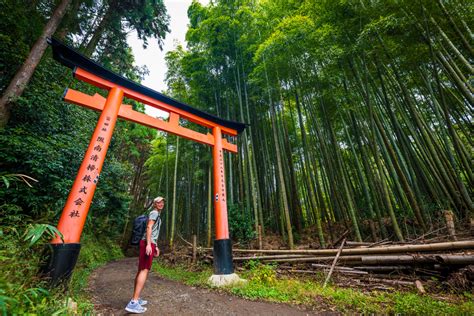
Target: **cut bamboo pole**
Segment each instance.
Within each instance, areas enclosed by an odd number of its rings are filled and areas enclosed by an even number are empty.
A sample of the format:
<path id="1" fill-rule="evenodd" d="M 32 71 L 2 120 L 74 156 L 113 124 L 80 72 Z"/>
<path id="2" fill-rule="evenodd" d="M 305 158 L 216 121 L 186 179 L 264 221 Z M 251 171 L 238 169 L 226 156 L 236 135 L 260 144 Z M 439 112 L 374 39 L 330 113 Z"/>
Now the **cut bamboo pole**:
<path id="1" fill-rule="evenodd" d="M 309 256 L 303 256 L 299 258 L 276 259 L 269 259 L 263 260 L 261 261 L 270 262 L 277 262 L 275 263 L 284 262 L 290 263 L 299 262 L 329 262 L 334 260 L 334 256 L 323 256 L 319 257 Z M 362 261 L 362 256 L 345 256 L 338 259 L 342 261 L 343 262 L 348 262 L 361 263 Z"/>
<path id="2" fill-rule="evenodd" d="M 328 269 L 326 270 L 321 271 L 305 270 L 301 270 L 294 269 L 290 270 L 279 270 L 276 272 L 285 273 L 298 273 L 313 274 L 317 274 L 323 272 L 329 271 Z M 354 270 L 353 271 L 349 270 L 338 270 L 336 269 L 332 272 L 338 274 L 357 275 L 368 275 L 368 272 L 364 271 L 360 271 Z"/>
<path id="3" fill-rule="evenodd" d="M 297 258 L 309 258 L 312 256 L 308 255 L 289 255 L 283 254 L 285 255 L 276 255 L 262 256 L 258 256 L 238 257 L 234 257 L 233 260 L 239 262 L 237 261 L 257 260 L 265 260 L 278 259 Z"/>
<path id="4" fill-rule="evenodd" d="M 415 283 L 416 286 L 418 290 L 421 294 L 425 294 L 426 292 L 420 280 L 416 280 Z"/>
<path id="5" fill-rule="evenodd" d="M 405 264 L 428 263 L 439 263 L 447 265 L 465 265 L 474 264 L 474 255 L 454 255 L 438 254 L 436 255 L 386 255 L 364 256 L 342 256 L 337 260 L 350 264 L 373 265 Z M 295 258 L 269 259 L 261 260 L 268 262 L 287 262 L 285 263 L 294 262 L 328 262 L 334 260 L 334 257 L 324 256 L 326 257 L 306 257 Z"/>
<path id="6" fill-rule="evenodd" d="M 404 285 L 415 286 L 415 282 L 410 281 L 394 280 L 387 279 L 375 278 L 373 278 L 371 277 L 367 279 L 369 282 L 382 283 L 394 285 Z M 364 279 L 365 281 L 365 278 Z"/>
<path id="7" fill-rule="evenodd" d="M 334 270 L 334 268 L 336 264 L 344 246 L 346 240 L 345 237 L 341 243 L 341 244 L 335 257 L 331 267 L 323 285 L 323 288 L 325 288 L 330 279 L 332 274 Z"/>
<path id="8" fill-rule="evenodd" d="M 454 223 L 454 216 L 453 212 L 449 210 L 446 210 L 442 213 L 444 213 L 445 220 L 446 222 L 446 226 L 451 239 L 452 240 L 456 241 L 457 240 Z"/>
<path id="9" fill-rule="evenodd" d="M 322 264 L 311 264 L 312 267 L 324 269 L 330 269 L 331 266 L 330 265 Z M 352 271 L 356 270 L 356 268 L 348 267 L 340 267 L 336 266 L 335 269 L 336 270 L 343 270 Z"/>
<path id="10" fill-rule="evenodd" d="M 347 229 L 332 245 L 332 247 L 334 247 L 340 242 L 345 239 L 348 234 L 349 234 L 350 230 Z"/>
<path id="11" fill-rule="evenodd" d="M 406 265 L 391 265 L 387 266 L 354 266 L 353 268 L 357 270 L 367 271 L 376 272 L 398 271 L 403 270 L 412 270 L 413 268 L 412 266 Z"/>
<path id="12" fill-rule="evenodd" d="M 357 255 L 382 254 L 412 252 L 426 252 L 447 251 L 464 249 L 462 250 L 474 249 L 474 240 L 468 240 L 466 241 L 446 242 L 426 244 L 407 245 L 389 246 L 383 247 L 363 248 L 345 249 L 342 251 L 342 255 Z M 306 249 L 284 250 L 269 250 L 247 249 L 233 249 L 233 252 L 240 253 L 263 253 L 286 254 L 300 254 L 325 255 L 336 255 L 338 251 L 337 249 L 322 249 L 314 250 Z"/>
<path id="13" fill-rule="evenodd" d="M 364 242 L 350 241 L 346 241 L 346 246 L 351 247 L 358 247 L 369 246 L 373 243 Z"/>

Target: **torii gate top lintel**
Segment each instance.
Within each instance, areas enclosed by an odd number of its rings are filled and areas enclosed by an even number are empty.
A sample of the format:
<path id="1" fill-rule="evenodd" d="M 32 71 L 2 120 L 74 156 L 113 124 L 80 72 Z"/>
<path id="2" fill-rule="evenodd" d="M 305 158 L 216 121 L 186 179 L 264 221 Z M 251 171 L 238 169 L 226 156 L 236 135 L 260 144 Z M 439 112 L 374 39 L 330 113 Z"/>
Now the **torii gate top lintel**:
<path id="1" fill-rule="evenodd" d="M 163 110 L 180 114 L 184 118 L 192 122 L 211 128 L 219 126 L 224 134 L 235 136 L 245 130 L 246 124 L 234 121 L 226 120 L 192 107 L 184 103 L 123 77 L 107 69 L 68 46 L 53 38 L 49 38 L 48 43 L 52 46 L 54 59 L 58 61 L 62 64 L 74 70 L 74 76 L 79 79 L 90 83 L 101 88 L 110 90 L 114 86 L 119 86 L 124 92 L 124 96 Z"/>

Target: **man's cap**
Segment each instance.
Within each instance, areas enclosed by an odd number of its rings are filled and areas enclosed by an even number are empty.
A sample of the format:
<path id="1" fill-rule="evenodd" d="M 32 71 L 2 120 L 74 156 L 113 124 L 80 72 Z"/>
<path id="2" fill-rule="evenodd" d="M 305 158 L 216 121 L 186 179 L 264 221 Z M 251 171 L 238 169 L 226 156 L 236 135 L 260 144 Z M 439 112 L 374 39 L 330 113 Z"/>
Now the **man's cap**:
<path id="1" fill-rule="evenodd" d="M 152 201 L 155 203 L 160 202 L 166 199 L 160 196 L 159 196 L 157 197 Z"/>

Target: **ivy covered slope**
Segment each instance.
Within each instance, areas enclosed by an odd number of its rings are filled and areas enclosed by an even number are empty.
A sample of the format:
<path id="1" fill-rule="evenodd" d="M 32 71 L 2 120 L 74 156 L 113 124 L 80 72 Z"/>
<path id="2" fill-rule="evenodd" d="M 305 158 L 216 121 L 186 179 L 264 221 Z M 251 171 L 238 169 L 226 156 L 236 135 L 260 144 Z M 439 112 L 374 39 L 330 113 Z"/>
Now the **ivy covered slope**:
<path id="1" fill-rule="evenodd" d="M 55 62 L 49 49 L 39 53 L 41 58 L 38 64 L 28 63 L 32 54 L 37 48 L 36 41 L 41 38 L 63 1 L 22 1 L 0 0 L 0 93 L 4 96 L 11 85 L 12 78 L 24 77 L 25 66 L 34 68 L 33 75 L 24 82 L 24 90 L 19 94 L 17 88 L 6 105 L 1 102 L 2 114 L 8 112 L 6 125 L 0 128 L 0 235 L 2 239 L 0 253 L 0 314 L 19 314 L 27 312 L 50 314 L 64 306 L 64 299 L 49 291 L 35 276 L 41 257 L 41 244 L 49 241 L 56 225 L 98 118 L 98 113 L 63 102 L 61 96 L 67 87 L 91 94 L 104 92 L 73 79 L 70 70 Z M 143 200 L 137 201 L 143 190 L 141 171 L 150 151 L 150 142 L 157 132 L 134 124 L 119 122 L 116 127 L 86 224 L 81 255 L 71 287 L 73 297 L 86 305 L 86 301 L 81 301 L 80 289 L 88 278 L 84 278 L 91 269 L 121 255 L 120 245 L 127 244 L 130 219 L 142 210 Z M 160 1 L 148 2 L 139 10 L 129 1 L 82 1 L 72 0 L 67 3 L 66 11 L 58 23 L 57 29 L 50 33 L 107 67 L 132 80 L 139 81 L 148 69 L 135 66 L 131 50 L 126 41 L 126 32 L 137 31 L 144 44 L 151 40 L 162 41 L 166 32 L 168 20 L 165 7 Z M 143 106 L 129 102 L 138 110 L 143 111 Z"/>

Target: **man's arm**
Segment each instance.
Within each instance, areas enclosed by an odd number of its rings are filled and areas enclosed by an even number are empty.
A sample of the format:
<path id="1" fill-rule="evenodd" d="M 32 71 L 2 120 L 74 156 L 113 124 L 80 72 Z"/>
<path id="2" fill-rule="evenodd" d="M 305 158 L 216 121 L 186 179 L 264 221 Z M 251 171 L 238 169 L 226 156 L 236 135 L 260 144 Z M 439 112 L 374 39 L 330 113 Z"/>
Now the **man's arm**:
<path id="1" fill-rule="evenodd" d="M 151 242 L 151 238 L 152 228 L 155 222 L 154 220 L 148 220 L 146 235 L 146 244 L 147 242 L 146 249 L 146 255 L 151 255 L 152 251 Z"/>

